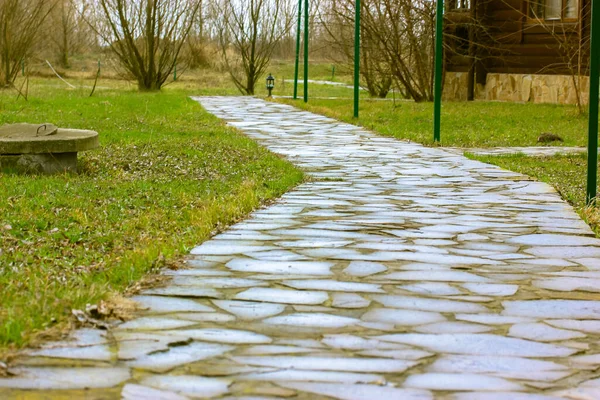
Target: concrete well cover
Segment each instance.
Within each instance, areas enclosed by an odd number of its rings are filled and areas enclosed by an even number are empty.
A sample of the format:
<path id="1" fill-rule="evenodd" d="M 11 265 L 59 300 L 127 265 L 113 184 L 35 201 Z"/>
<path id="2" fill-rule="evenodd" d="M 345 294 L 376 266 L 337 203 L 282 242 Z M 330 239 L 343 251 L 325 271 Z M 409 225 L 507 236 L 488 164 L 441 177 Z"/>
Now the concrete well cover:
<path id="1" fill-rule="evenodd" d="M 99 146 L 97 132 L 86 130 L 62 129 L 50 124 L 13 124 L 0 127 L 0 154 L 33 154 L 56 153 L 70 153 L 93 149 Z"/>

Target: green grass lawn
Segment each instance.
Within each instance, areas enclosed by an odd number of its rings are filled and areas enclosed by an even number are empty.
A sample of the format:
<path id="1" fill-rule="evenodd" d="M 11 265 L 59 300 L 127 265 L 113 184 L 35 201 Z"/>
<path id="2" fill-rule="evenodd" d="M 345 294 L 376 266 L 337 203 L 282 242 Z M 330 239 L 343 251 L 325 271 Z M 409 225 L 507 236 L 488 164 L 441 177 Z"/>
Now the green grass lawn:
<path id="1" fill-rule="evenodd" d="M 326 99 L 325 101 L 332 98 L 336 101 L 344 102 L 350 104 L 353 102 L 353 90 L 347 87 L 312 83 L 308 83 L 309 97 L 309 101 Z M 277 86 L 273 92 L 273 96 L 293 96 L 293 82 L 287 82 L 282 86 Z M 296 105 L 301 102 L 303 104 L 303 91 L 304 86 L 302 82 L 299 82 L 297 96 L 297 100 L 289 99 L 283 99 L 281 100 L 293 102 L 288 104 Z M 364 91 L 360 91 L 360 98 L 364 100 L 369 100 L 368 92 Z"/>
<path id="2" fill-rule="evenodd" d="M 101 148 L 80 154 L 80 175 L 28 176 L 0 173 L 0 288 L 2 295 L 0 306 L 0 352 L 27 344 L 38 331 L 65 323 L 72 308 L 81 309 L 88 303 L 94 304 L 111 293 L 121 292 L 148 273 L 154 272 L 163 258 L 170 260 L 182 255 L 209 237 L 211 233 L 237 220 L 262 203 L 280 195 L 301 181 L 304 175 L 290 164 L 225 125 L 187 97 L 191 94 L 214 93 L 217 89 L 193 90 L 184 83 L 170 86 L 160 93 L 138 93 L 125 87 L 102 89 L 90 98 L 88 89 L 67 90 L 55 88 L 56 80 L 32 80 L 29 101 L 15 101 L 15 91 L 0 91 L 0 124 L 19 122 L 51 122 L 61 127 L 93 129 L 100 133 Z M 127 86 L 121 83 L 100 82 L 102 86 Z"/>
<path id="3" fill-rule="evenodd" d="M 587 154 L 559 155 L 548 157 L 532 157 L 519 154 L 501 156 L 485 156 L 467 155 L 471 158 L 475 159 L 534 177 L 555 187 L 564 199 L 571 203 L 582 216 L 594 229 L 600 237 L 600 211 L 596 208 L 585 208 L 586 188 Z"/>
<path id="4" fill-rule="evenodd" d="M 353 81 L 353 70 L 346 65 L 323 62 L 309 62 L 309 79 L 314 80 L 318 80 L 339 82 L 351 85 Z M 274 77 L 292 80 L 294 79 L 294 72 L 295 68 L 293 60 L 273 60 L 267 73 L 272 73 Z M 299 80 L 303 80 L 303 65 L 302 60 L 300 60 L 299 69 Z"/>
<path id="5" fill-rule="evenodd" d="M 587 117 L 577 115 L 575 106 L 568 106 L 544 104 L 487 102 L 444 102 L 442 110 L 441 146 L 470 147 L 536 146 L 538 137 L 541 133 L 550 132 L 560 135 L 564 139 L 564 143 L 558 142 L 553 145 L 576 146 L 585 146 L 587 142 Z M 417 103 L 410 101 L 377 101 L 367 100 L 361 101 L 359 119 L 353 119 L 353 105 L 351 100 L 330 100 L 310 99 L 308 104 L 298 101 L 283 99 L 279 101 L 344 121 L 362 126 L 386 136 L 409 140 L 427 145 L 433 145 L 432 115 L 433 103 Z"/>

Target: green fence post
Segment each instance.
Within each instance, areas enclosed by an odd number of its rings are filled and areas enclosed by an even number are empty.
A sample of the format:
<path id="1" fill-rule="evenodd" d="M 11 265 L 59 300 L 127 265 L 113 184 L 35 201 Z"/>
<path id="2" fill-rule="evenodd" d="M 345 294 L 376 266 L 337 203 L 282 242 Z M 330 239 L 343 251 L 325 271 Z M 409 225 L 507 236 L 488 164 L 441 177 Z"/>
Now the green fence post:
<path id="1" fill-rule="evenodd" d="M 441 114 L 442 77 L 443 59 L 443 0 L 437 0 L 436 19 L 435 55 L 435 67 L 434 90 L 434 142 L 440 142 Z"/>
<path id="2" fill-rule="evenodd" d="M 359 85 L 360 75 L 360 26 L 361 0 L 356 0 L 355 23 L 355 30 L 354 73 L 354 118 L 358 118 L 359 114 L 359 93 L 360 89 Z"/>
<path id="3" fill-rule="evenodd" d="M 177 81 L 177 66 L 175 63 L 174 68 L 174 81 Z"/>
<path id="4" fill-rule="evenodd" d="M 334 81 L 335 77 L 335 65 L 332 65 L 332 76 L 331 81 Z"/>
<path id="5" fill-rule="evenodd" d="M 302 0 L 298 0 L 299 3 L 298 8 L 298 14 L 297 33 L 296 44 L 295 63 L 294 82 L 293 99 L 297 99 L 298 78 L 299 72 L 299 64 L 300 42 L 301 29 L 302 9 Z"/>
<path id="6" fill-rule="evenodd" d="M 304 14 L 304 103 L 308 102 L 308 67 L 309 33 L 309 0 L 305 0 L 304 7 L 305 7 Z"/>
<path id="7" fill-rule="evenodd" d="M 587 180 L 587 190 L 586 201 L 588 205 L 596 198 L 597 192 L 597 175 L 598 153 L 598 117 L 599 95 L 599 82 L 600 84 L 599 71 L 600 43 L 600 6 L 598 1 L 592 3 L 590 57 L 590 83 L 589 96 L 588 139 L 588 157 Z"/>

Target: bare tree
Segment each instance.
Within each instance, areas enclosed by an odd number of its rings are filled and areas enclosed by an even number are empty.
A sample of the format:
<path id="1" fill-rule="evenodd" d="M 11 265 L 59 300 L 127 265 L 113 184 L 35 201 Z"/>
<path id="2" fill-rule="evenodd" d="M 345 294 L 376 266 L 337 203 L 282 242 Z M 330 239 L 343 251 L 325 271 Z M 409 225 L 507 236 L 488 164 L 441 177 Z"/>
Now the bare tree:
<path id="1" fill-rule="evenodd" d="M 130 76 L 137 81 L 139 90 L 160 90 L 173 71 L 199 9 L 201 2 L 197 0 L 87 0 L 94 12 L 87 20 L 103 41 L 110 47 L 117 57 L 120 64 Z"/>
<path id="2" fill-rule="evenodd" d="M 367 89 L 371 97 L 386 98 L 392 86 L 393 82 L 391 68 L 384 58 L 376 41 L 370 41 L 369 38 L 363 37 L 361 49 L 361 65 L 360 72 L 366 84 Z"/>
<path id="3" fill-rule="evenodd" d="M 401 92 L 418 102 L 433 100 L 433 73 L 435 3 L 428 0 L 364 0 L 362 4 L 361 35 L 361 74 L 372 96 L 385 96 L 390 89 L 394 80 Z M 351 28 L 354 24 L 354 0 L 330 0 L 327 19 L 322 23 L 328 31 L 330 39 L 345 53 L 348 60 L 353 61 L 353 33 Z"/>
<path id="4" fill-rule="evenodd" d="M 207 16 L 206 13 L 207 7 L 202 6 L 204 0 L 197 0 L 201 3 L 199 11 L 196 16 L 186 42 L 186 45 L 183 50 L 181 59 L 182 58 L 190 69 L 191 69 L 209 66 L 211 56 L 208 49 L 209 38 L 205 34 L 205 28 Z"/>
<path id="5" fill-rule="evenodd" d="M 56 57 L 62 67 L 67 68 L 70 66 L 70 56 L 89 50 L 96 44 L 96 35 L 85 22 L 84 17 L 89 13 L 89 5 L 80 0 L 56 0 L 56 4 L 46 21 L 45 33 L 48 39 L 47 43 Z"/>
<path id="6" fill-rule="evenodd" d="M 325 7 L 324 12 L 320 13 L 320 24 L 325 31 L 324 40 L 328 45 L 329 51 L 329 57 L 340 63 L 345 64 L 350 71 L 353 67 L 354 61 L 354 24 L 355 4 L 354 0 L 331 0 Z M 390 66 L 378 40 L 370 36 L 369 32 L 365 27 L 365 19 L 361 19 L 361 62 L 360 75 L 371 97 L 385 98 L 392 86 L 392 78 Z M 332 48 L 336 50 L 332 52 Z"/>
<path id="7" fill-rule="evenodd" d="M 0 0 L 0 87 L 4 87 L 12 85 L 20 68 L 21 62 L 29 56 L 34 44 L 43 22 L 51 10 L 53 5 L 53 1 L 43 0 Z"/>
<path id="8" fill-rule="evenodd" d="M 286 36 L 293 25 L 294 20 L 293 16 L 294 8 L 288 0 L 217 0 L 213 5 L 213 11 L 217 28 L 218 35 L 224 61 L 232 79 L 237 88 L 244 94 L 252 95 L 255 91 L 256 83 L 266 71 L 275 47 L 282 38 Z"/>
<path id="9" fill-rule="evenodd" d="M 374 0 L 363 10 L 364 20 L 364 31 L 380 44 L 381 51 L 386 55 L 392 74 L 400 87 L 404 88 L 411 98 L 418 102 L 433 100 L 433 66 L 435 26 L 435 3 L 427 0 Z"/>

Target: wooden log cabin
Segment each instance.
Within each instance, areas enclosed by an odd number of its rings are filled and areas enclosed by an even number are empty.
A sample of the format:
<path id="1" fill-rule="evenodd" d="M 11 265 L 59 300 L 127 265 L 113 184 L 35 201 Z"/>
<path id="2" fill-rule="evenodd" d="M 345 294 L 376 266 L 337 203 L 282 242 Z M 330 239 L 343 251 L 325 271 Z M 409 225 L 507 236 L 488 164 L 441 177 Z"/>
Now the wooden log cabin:
<path id="1" fill-rule="evenodd" d="M 575 74 L 586 75 L 588 65 L 591 0 L 445 0 L 445 61 L 446 79 L 452 80 L 452 76 L 461 76 L 461 88 L 465 88 L 467 101 L 477 96 L 476 89 L 488 91 L 490 73 L 498 80 L 500 76 L 510 76 L 513 80 L 520 76 L 571 76 Z M 512 92 L 512 100 L 532 101 L 531 94 L 516 95 Z"/>

